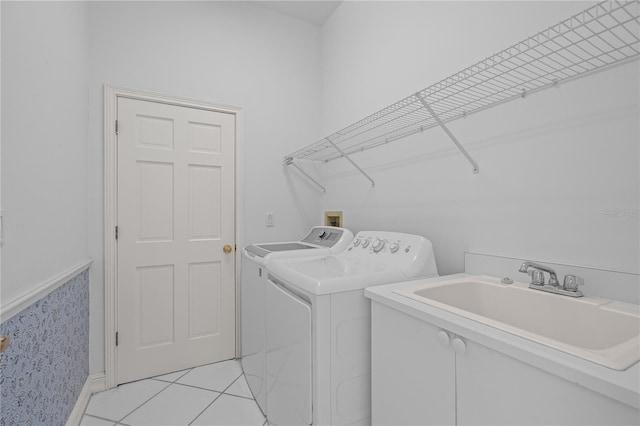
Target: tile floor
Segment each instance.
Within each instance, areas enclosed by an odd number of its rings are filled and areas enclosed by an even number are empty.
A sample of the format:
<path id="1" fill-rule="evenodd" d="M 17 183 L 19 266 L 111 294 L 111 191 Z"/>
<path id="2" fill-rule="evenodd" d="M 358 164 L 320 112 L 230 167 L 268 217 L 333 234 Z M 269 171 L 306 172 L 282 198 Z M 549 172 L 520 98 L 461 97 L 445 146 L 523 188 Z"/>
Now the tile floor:
<path id="1" fill-rule="evenodd" d="M 229 425 L 260 426 L 267 425 L 266 420 L 252 396 L 241 369 L 240 361 L 230 360 L 121 385 L 115 389 L 94 394 L 88 403 L 80 426 L 127 425 L 133 426 L 140 425 L 168 425 L 172 426 L 187 425 Z"/>

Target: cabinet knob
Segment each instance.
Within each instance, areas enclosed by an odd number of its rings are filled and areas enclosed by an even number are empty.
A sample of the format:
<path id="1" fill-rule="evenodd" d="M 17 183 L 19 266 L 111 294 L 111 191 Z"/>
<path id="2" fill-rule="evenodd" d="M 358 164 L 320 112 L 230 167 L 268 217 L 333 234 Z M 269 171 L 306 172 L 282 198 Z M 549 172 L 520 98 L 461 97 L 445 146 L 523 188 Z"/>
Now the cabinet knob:
<path id="1" fill-rule="evenodd" d="M 453 339 L 453 341 L 452 345 L 455 352 L 460 355 L 464 354 L 466 351 L 466 343 L 461 339 L 457 337 Z"/>
<path id="2" fill-rule="evenodd" d="M 437 339 L 440 344 L 444 347 L 448 346 L 450 342 L 450 338 L 449 334 L 445 331 L 444 330 L 440 330 L 437 334 Z"/>

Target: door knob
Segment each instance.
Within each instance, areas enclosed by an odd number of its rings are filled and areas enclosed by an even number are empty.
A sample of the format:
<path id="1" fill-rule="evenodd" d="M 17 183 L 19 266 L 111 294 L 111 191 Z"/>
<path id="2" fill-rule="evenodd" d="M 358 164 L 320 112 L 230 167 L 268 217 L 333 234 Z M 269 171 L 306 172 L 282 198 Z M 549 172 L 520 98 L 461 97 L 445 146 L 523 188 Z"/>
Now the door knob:
<path id="1" fill-rule="evenodd" d="M 228 254 L 231 253 L 232 249 L 231 245 L 224 245 L 223 249 L 224 253 Z"/>

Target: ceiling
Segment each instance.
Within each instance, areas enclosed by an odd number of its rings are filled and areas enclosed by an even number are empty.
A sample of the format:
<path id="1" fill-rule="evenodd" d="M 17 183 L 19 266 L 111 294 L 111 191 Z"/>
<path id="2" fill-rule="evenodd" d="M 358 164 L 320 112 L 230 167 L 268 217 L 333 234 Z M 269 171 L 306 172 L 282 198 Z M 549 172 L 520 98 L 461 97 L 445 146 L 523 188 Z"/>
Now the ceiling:
<path id="1" fill-rule="evenodd" d="M 272 10 L 316 25 L 323 25 L 342 2 L 342 0 L 335 1 L 333 0 L 302 0 L 298 1 L 254 1 L 253 3 Z"/>

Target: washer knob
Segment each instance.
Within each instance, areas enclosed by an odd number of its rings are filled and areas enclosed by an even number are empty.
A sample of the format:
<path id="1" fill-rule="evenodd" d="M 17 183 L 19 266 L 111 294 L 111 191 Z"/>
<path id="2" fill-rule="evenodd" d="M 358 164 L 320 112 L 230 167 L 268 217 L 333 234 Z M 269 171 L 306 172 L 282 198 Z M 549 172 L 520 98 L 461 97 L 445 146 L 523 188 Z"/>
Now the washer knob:
<path id="1" fill-rule="evenodd" d="M 361 242 L 360 239 L 355 239 L 353 242 L 353 246 L 357 247 L 358 246 L 359 246 Z"/>
<path id="2" fill-rule="evenodd" d="M 390 252 L 392 253 L 396 253 L 399 249 L 400 246 L 399 243 L 392 243 L 389 247 Z"/>
<path id="3" fill-rule="evenodd" d="M 375 253 L 379 252 L 383 249 L 385 245 L 385 241 L 383 240 L 377 239 L 372 246 Z"/>
<path id="4" fill-rule="evenodd" d="M 367 239 L 364 239 L 362 242 L 362 248 L 366 248 L 369 244 L 371 242 Z"/>

